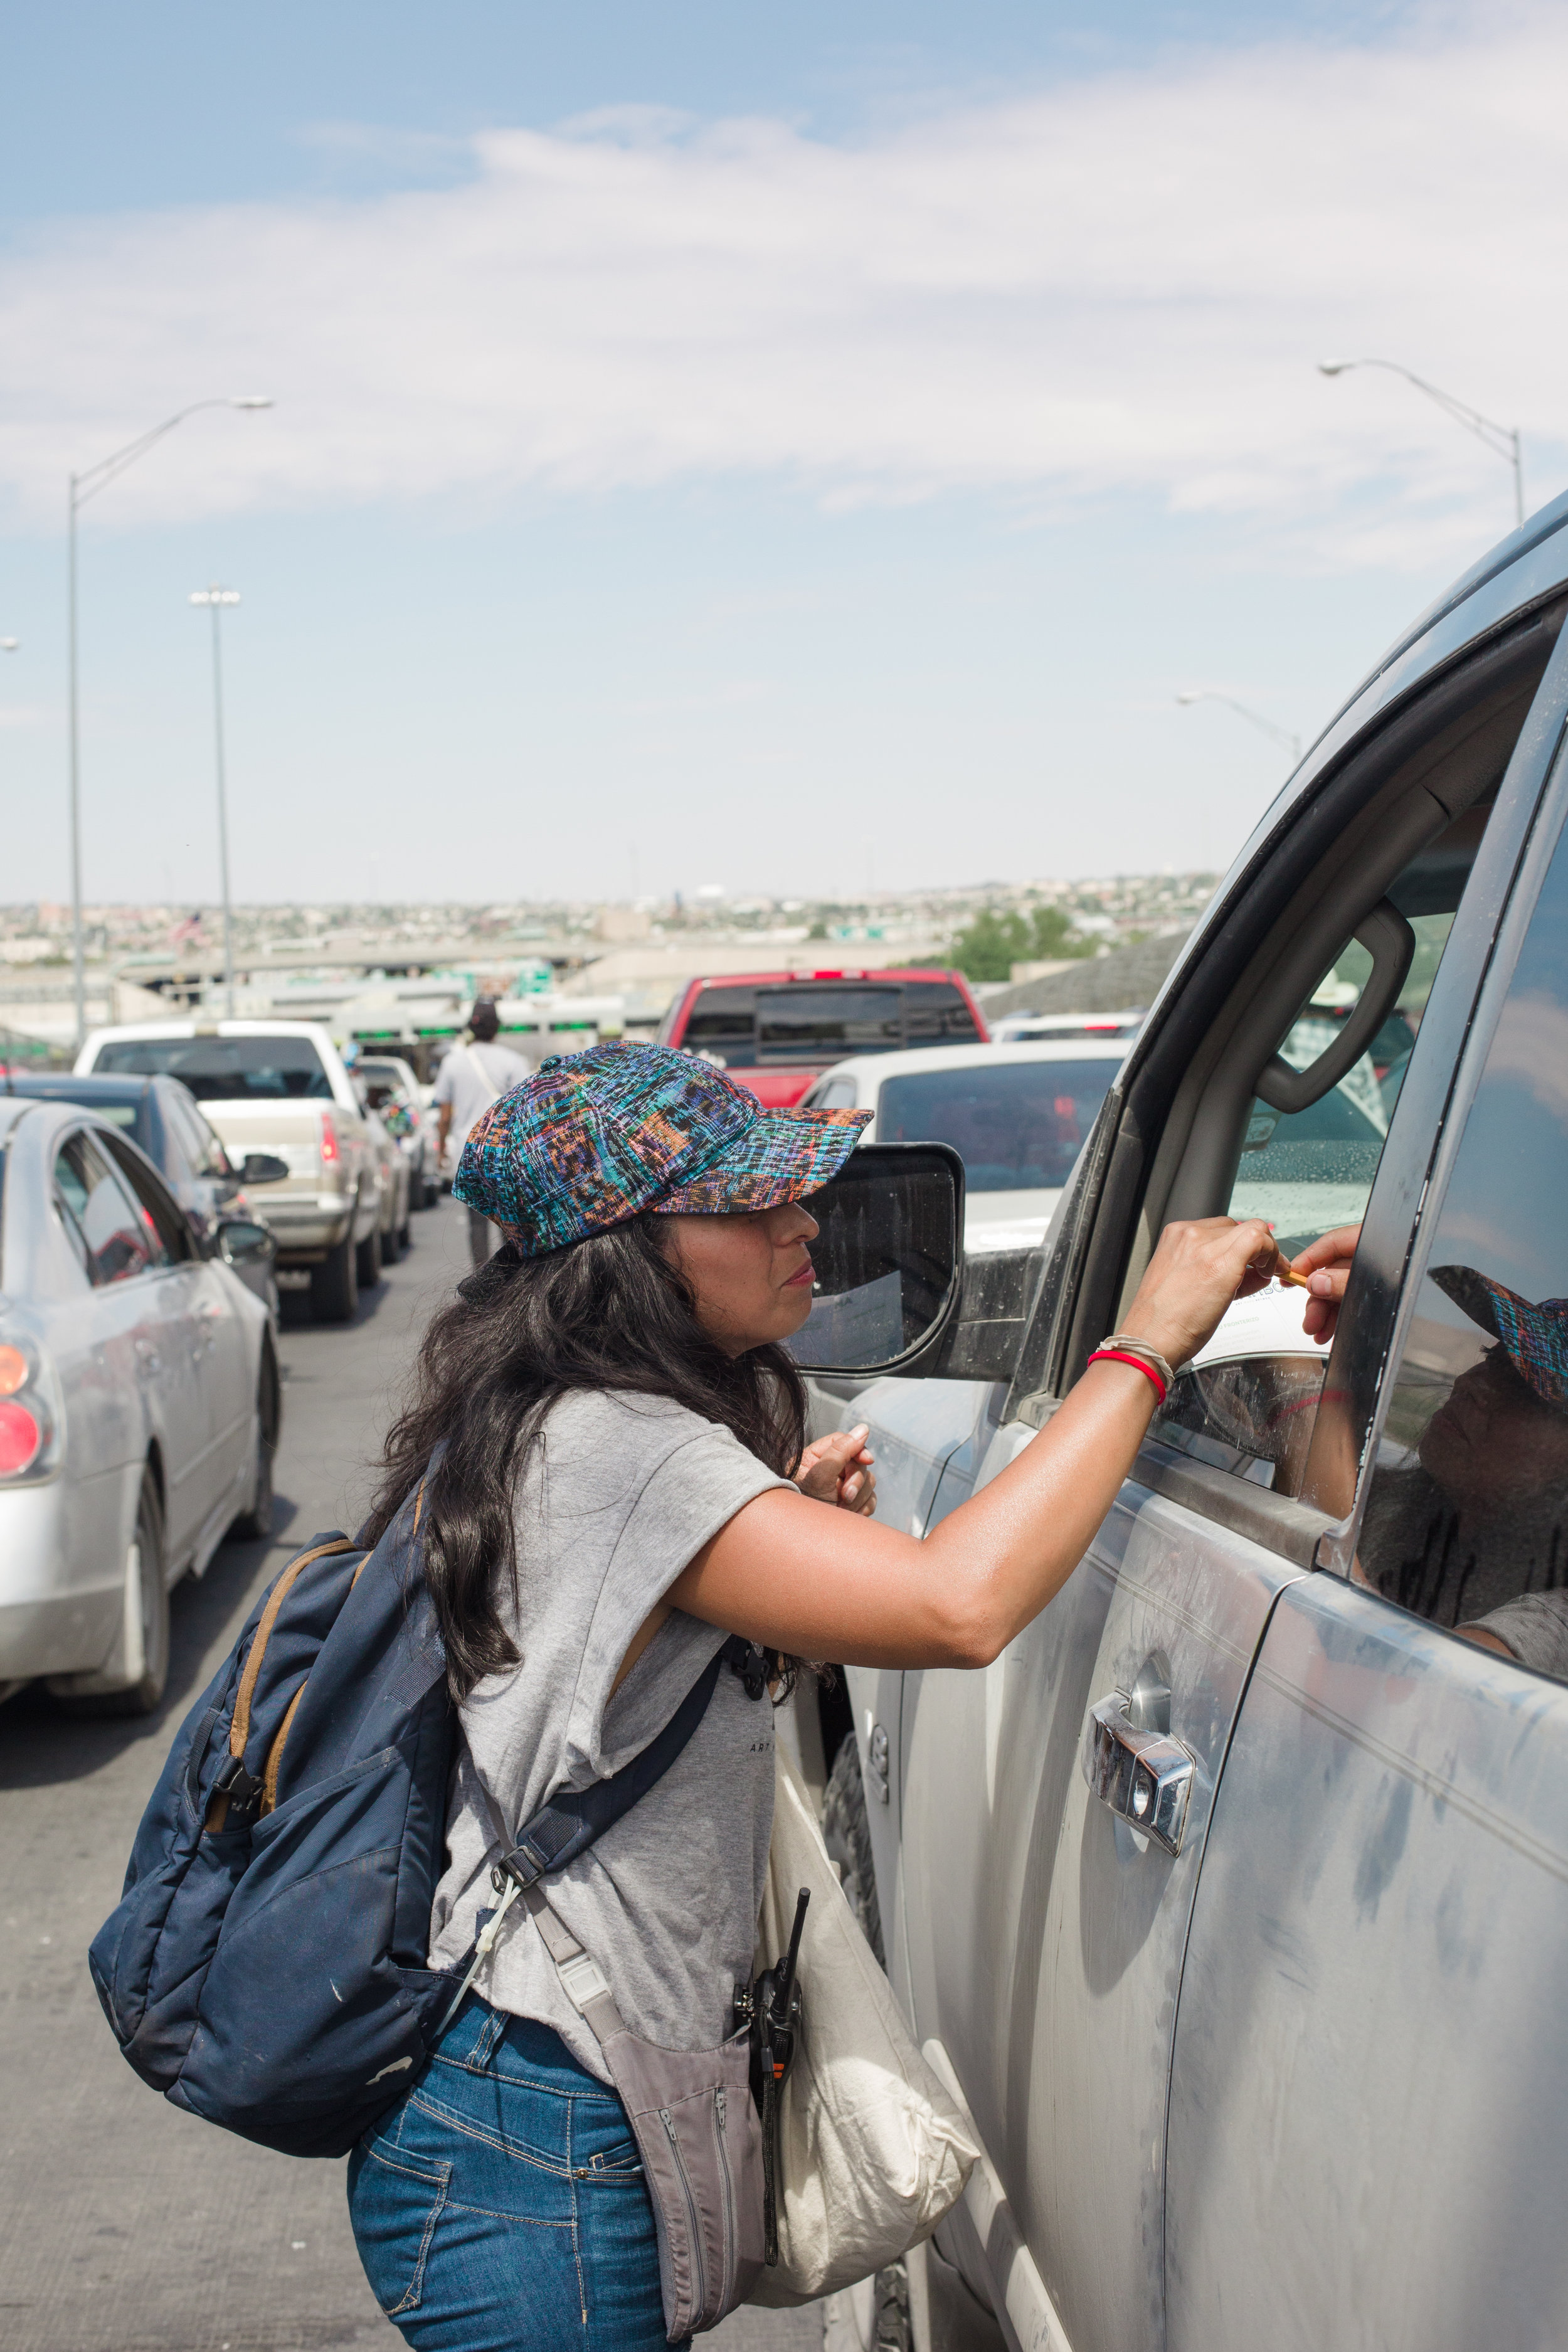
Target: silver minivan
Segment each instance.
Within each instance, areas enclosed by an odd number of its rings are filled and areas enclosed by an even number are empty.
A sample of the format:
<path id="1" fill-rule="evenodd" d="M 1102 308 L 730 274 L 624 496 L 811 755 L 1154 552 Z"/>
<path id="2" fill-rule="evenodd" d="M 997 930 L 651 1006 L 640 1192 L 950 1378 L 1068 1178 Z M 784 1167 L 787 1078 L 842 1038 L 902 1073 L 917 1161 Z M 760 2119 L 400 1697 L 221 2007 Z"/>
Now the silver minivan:
<path id="1" fill-rule="evenodd" d="M 801 1725 L 847 1877 L 928 2053 L 966 2100 L 986 2154 L 963 2201 L 910 2269 L 914 2339 L 1104 2352 L 1459 2352 L 1568 2344 L 1562 2183 L 1568 2178 L 1568 2041 L 1555 2031 L 1568 1943 L 1568 499 L 1558 501 L 1479 564 L 1380 661 L 1248 841 L 1130 1049 L 1039 1251 L 958 1269 L 923 1338 L 905 1319 L 889 1375 L 817 1346 L 816 1426 L 869 1421 L 884 1518 L 924 1533 L 1026 1445 L 1120 1318 L 1165 1222 L 1228 1211 L 1269 1215 L 1287 1251 L 1344 1224 L 1362 1232 L 1331 1349 L 1304 1336 L 1300 1293 L 1274 1289 L 1236 1309 L 1171 1392 L 1118 1502 L 1059 1597 L 983 1673 L 854 1671 Z"/>

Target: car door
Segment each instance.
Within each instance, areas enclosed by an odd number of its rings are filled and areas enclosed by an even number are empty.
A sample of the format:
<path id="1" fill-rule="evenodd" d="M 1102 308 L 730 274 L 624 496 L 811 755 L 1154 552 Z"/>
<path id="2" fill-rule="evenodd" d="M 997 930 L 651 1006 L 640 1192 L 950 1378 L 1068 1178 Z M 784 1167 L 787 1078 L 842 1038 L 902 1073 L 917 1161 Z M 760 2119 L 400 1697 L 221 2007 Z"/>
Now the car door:
<path id="1" fill-rule="evenodd" d="M 79 1165 L 86 1196 L 76 1207 L 98 1281 L 109 1289 L 124 1283 L 133 1306 L 139 1380 L 163 1464 L 166 1559 L 172 1574 L 184 1567 L 213 1500 L 210 1493 L 212 1419 L 205 1368 L 206 1343 L 191 1264 L 174 1258 L 156 1220 L 124 1171 L 135 1149 L 106 1129 L 74 1136 L 65 1157 Z"/>
<path id="2" fill-rule="evenodd" d="M 51 1206 L 84 1278 L 81 1289 L 55 1297 L 47 1318 L 47 1346 L 61 1392 L 66 1436 L 63 1486 L 66 1524 L 60 1568 L 68 1589 L 99 1590 L 122 1568 L 127 1513 L 126 1471 L 133 1464 L 137 1484 L 145 1446 L 144 1378 L 146 1292 L 134 1278 L 137 1256 L 121 1251 L 100 1255 L 123 1220 L 115 1191 L 96 1198 L 110 1172 L 96 1144 L 79 1129 L 63 1135 L 41 1167 L 49 1183 Z M 99 1663 L 79 1654 L 60 1659 L 62 1668 Z M 89 1244 L 89 1223 L 99 1247 Z"/>
<path id="3" fill-rule="evenodd" d="M 913 1381 L 890 1378 L 855 1386 L 850 1401 L 840 1404 L 816 1383 L 821 1426 L 847 1428 L 863 1420 L 873 1426 L 878 1521 L 920 1538 L 932 1523 L 932 1507 L 954 1457 L 968 1465 L 970 1478 L 994 1432 L 1006 1388 L 997 1381 Z M 876 1882 L 882 1897 L 883 1953 L 896 1987 L 902 1987 L 907 1967 L 898 1937 L 901 1909 L 899 1889 L 902 1851 L 901 1720 L 908 1676 L 901 1670 L 850 1665 L 844 1672 L 860 1757 Z"/>
<path id="4" fill-rule="evenodd" d="M 1559 774 L 1542 807 L 1462 1061 L 1436 1164 L 1430 1171 L 1414 1255 L 1401 1284 L 1398 1223 L 1370 1215 L 1329 1378 L 1371 1422 L 1355 1514 L 1321 1571 L 1286 1593 L 1269 1625 L 1229 1748 L 1207 1841 L 1180 1997 L 1170 2106 L 1168 2275 L 1172 2347 L 1376 2347 L 1376 2352 L 1554 2346 L 1568 2341 L 1568 2268 L 1561 2250 L 1562 2183 L 1568 2171 L 1568 2050 L 1557 2027 L 1568 1919 L 1568 780 Z M 1400 1296 L 1391 1375 L 1372 1398 L 1365 1371 L 1384 1346 L 1379 1296 Z M 1465 1030 L 1456 1018 L 1441 1044 L 1457 1050 Z"/>
<path id="5" fill-rule="evenodd" d="M 1135 2352 L 1165 2346 L 1166 2116 L 1178 1997 L 1216 1786 L 1264 1633 L 1344 1517 L 1326 1474 L 1312 1486 L 1302 1432 L 1317 1428 L 1325 1363 L 1301 1334 L 1258 1352 L 1251 1326 L 1180 1380 L 1115 1507 L 1058 1598 L 984 1675 L 926 1673 L 904 1688 L 904 1936 L 916 2028 L 967 2098 L 992 2165 L 941 2239 L 1018 2343 L 1067 2341 L 1078 2352 Z M 1107 1107 L 1065 1207 L 1009 1407 L 979 1475 L 994 1477 L 1047 1418 L 1102 1334 L 1117 1328 L 1161 1224 L 1236 1205 L 1240 1187 L 1279 1186 L 1292 1247 L 1383 1193 L 1384 1229 L 1408 1236 L 1443 1098 L 1443 1030 L 1422 1024 L 1384 1143 L 1344 1120 L 1345 1134 L 1245 1145 L 1265 1120 L 1254 1082 L 1280 1092 L 1269 1056 L 1301 1029 L 1331 968 L 1350 995 L 1338 1037 L 1349 1046 L 1395 1009 L 1391 988 L 1469 997 L 1496 908 L 1487 896 L 1517 852 L 1561 726 L 1565 677 L 1553 611 L 1491 644 L 1356 738 L 1290 826 L 1263 836 L 1227 915 L 1152 1019 Z M 1185 2340 L 1251 2352 L 1269 2336 L 1211 2332 Z M 1388 948 L 1410 930 L 1407 965 Z"/>

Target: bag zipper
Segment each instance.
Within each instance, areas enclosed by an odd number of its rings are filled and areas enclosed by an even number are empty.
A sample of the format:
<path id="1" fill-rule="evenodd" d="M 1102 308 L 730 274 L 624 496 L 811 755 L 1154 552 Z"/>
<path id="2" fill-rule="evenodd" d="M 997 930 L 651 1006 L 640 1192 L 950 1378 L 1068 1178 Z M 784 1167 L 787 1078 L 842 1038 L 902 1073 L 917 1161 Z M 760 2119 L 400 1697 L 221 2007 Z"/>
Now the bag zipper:
<path id="1" fill-rule="evenodd" d="M 726 2143 L 726 2093 L 723 2087 L 717 2087 L 714 2094 L 714 2117 L 716 2150 L 722 2188 L 724 2232 L 723 2246 L 724 2286 L 727 2293 L 733 2275 L 735 2242 L 733 2187 Z"/>
<path id="2" fill-rule="evenodd" d="M 679 2181 L 687 2207 L 695 2291 L 694 2321 L 701 2319 L 707 2305 L 706 2280 L 699 2214 L 670 2110 L 665 2107 L 659 2113 L 669 2140 Z"/>

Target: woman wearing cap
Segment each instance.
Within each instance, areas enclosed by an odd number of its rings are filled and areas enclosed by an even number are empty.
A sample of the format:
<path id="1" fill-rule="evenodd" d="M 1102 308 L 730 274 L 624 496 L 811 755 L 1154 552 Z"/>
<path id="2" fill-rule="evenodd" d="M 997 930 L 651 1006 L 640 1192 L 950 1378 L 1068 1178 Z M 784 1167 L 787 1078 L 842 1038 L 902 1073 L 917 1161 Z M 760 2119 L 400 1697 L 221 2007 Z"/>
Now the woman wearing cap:
<path id="1" fill-rule="evenodd" d="M 826 1658 L 904 1668 L 984 1666 L 1051 1601 L 1109 1509 L 1151 1420 L 1160 1383 L 1134 1355 L 1094 1363 L 1022 1456 L 923 1541 L 872 1520 L 862 1430 L 828 1442 L 803 1468 L 804 1390 L 784 1348 L 812 1306 L 811 1199 L 845 1162 L 868 1113 L 766 1109 L 712 1065 L 656 1046 L 615 1044 L 550 1063 L 492 1106 L 468 1137 L 453 1192 L 504 1231 L 508 1244 L 428 1327 L 413 1402 L 386 1441 L 384 1475 L 365 1539 L 379 1534 L 422 1476 L 425 1559 L 464 1733 L 449 1796 L 447 1868 L 434 1901 L 431 1966 L 454 1967 L 493 1907 L 489 1794 L 509 1822 L 522 1822 L 554 1792 L 612 1774 L 649 1742 L 731 1634 L 766 1645 L 787 1684 L 793 1662 Z M 625 2112 L 532 1922 L 520 1906 L 421 2080 L 357 2150 L 349 2177 L 356 2237 L 377 2297 L 414 2346 L 470 2352 L 569 2345 L 636 2352 L 665 2342 L 654 2222 Z M 630 2032 L 671 2050 L 711 2049 L 730 2032 L 732 1989 L 749 1979 L 772 1822 L 772 1724 L 735 1675 L 721 1673 L 697 1731 L 662 1780 L 551 1883 L 551 1905 L 608 1979 Z M 1274 1251 L 1266 1225 L 1219 1218 L 1166 1228 L 1124 1324 L 1136 1344 L 1175 1363 L 1191 1356 Z"/>

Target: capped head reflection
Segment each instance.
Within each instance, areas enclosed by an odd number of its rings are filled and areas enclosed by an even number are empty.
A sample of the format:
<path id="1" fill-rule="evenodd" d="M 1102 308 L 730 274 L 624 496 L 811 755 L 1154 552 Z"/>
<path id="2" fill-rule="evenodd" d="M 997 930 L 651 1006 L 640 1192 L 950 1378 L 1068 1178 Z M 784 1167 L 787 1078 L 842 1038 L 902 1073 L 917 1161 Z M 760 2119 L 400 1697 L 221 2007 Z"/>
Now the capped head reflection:
<path id="1" fill-rule="evenodd" d="M 1384 1469 L 1374 1483 L 1362 1549 L 1363 1567 L 1385 1595 L 1553 1674 L 1568 1673 L 1568 1299 L 1550 1297 L 1532 1303 L 1470 1265 L 1456 1265 L 1431 1269 L 1431 1282 L 1494 1344 L 1455 1380 L 1403 1468 Z"/>
<path id="2" fill-rule="evenodd" d="M 1455 1381 L 1447 1400 L 1432 1417 L 1416 1450 L 1422 1466 L 1461 1510 L 1481 1514 L 1511 1510 L 1568 1486 L 1568 1300 L 1548 1299 L 1534 1306 L 1474 1268 L 1458 1265 L 1434 1269 L 1431 1279 L 1457 1306 L 1500 1343 Z"/>

